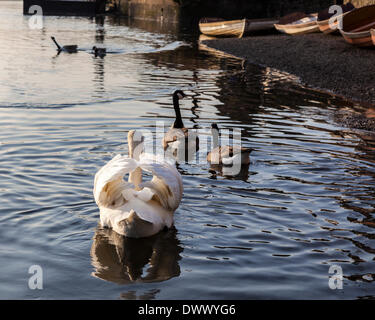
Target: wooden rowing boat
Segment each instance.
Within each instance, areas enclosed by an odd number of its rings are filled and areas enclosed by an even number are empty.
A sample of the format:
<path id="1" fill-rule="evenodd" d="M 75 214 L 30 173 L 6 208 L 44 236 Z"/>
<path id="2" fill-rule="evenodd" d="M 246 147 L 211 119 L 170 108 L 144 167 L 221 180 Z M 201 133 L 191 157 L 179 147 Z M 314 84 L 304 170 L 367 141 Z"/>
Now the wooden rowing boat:
<path id="1" fill-rule="evenodd" d="M 305 15 L 301 18 L 297 20 L 283 24 L 284 23 L 275 24 L 275 28 L 281 32 L 286 33 L 292 35 L 298 35 L 312 33 L 317 32 L 319 31 L 319 27 L 317 24 L 317 14 L 313 14 L 309 15 Z"/>
<path id="2" fill-rule="evenodd" d="M 371 29 L 371 33 L 373 45 L 375 45 L 375 29 Z"/>
<path id="3" fill-rule="evenodd" d="M 325 34 L 330 34 L 338 31 L 340 18 L 341 20 L 346 14 L 355 9 L 355 8 L 352 3 L 348 3 L 344 5 L 341 5 L 342 10 L 342 14 L 341 15 L 337 15 L 332 23 L 330 23 L 330 19 L 334 16 L 334 13 L 329 13 L 329 8 L 321 11 L 319 12 L 318 17 L 317 23 L 319 27 L 319 30 Z"/>
<path id="4" fill-rule="evenodd" d="M 343 17 L 343 29 L 340 31 L 346 41 L 351 44 L 356 46 L 365 47 L 374 45 L 372 39 L 371 33 L 371 29 L 375 28 L 375 5 L 371 5 L 356 9 L 352 11 Z"/>
<path id="5" fill-rule="evenodd" d="M 278 19 L 252 19 L 230 20 L 230 21 L 218 18 L 204 18 L 199 21 L 199 26 L 201 33 L 211 37 L 236 37 L 241 38 L 246 34 L 252 32 L 264 31 L 273 29 L 274 24 L 278 22 Z"/>

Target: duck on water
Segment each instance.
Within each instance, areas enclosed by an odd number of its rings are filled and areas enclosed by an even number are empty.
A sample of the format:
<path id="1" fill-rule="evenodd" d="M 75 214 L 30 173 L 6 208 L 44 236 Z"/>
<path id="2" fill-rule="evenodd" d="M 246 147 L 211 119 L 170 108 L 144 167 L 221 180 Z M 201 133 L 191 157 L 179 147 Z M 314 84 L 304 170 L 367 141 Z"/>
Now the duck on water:
<path id="1" fill-rule="evenodd" d="M 95 57 L 98 57 L 103 58 L 106 54 L 106 48 L 99 48 L 95 46 L 93 46 L 92 51 L 94 53 Z"/>

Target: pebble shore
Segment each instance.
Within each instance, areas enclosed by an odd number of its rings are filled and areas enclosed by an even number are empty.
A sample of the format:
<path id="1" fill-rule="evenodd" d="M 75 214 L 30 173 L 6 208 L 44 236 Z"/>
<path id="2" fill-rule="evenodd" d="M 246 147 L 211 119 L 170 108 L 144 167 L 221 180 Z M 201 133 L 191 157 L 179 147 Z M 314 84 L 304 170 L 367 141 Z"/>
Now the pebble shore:
<path id="1" fill-rule="evenodd" d="M 341 35 L 325 35 L 320 33 L 306 35 L 292 36 L 280 34 L 245 37 L 240 39 L 232 38 L 209 40 L 204 40 L 203 44 L 207 46 L 230 54 L 238 57 L 247 58 L 249 62 L 275 68 L 290 73 L 299 77 L 303 83 L 311 87 L 330 91 L 335 94 L 340 95 L 357 102 L 375 106 L 375 50 L 371 48 L 357 48 L 346 43 Z"/>
<path id="2" fill-rule="evenodd" d="M 321 33 L 294 36 L 279 34 L 252 36 L 239 39 L 231 38 L 203 40 L 201 43 L 206 46 L 240 58 L 246 58 L 248 62 L 273 68 L 289 73 L 298 77 L 305 86 L 330 92 L 375 111 L 375 48 L 357 48 L 346 43 L 341 35 L 325 35 Z M 375 116 L 370 118 L 367 113 L 362 115 L 344 115 L 342 125 L 364 130 L 375 131 Z"/>

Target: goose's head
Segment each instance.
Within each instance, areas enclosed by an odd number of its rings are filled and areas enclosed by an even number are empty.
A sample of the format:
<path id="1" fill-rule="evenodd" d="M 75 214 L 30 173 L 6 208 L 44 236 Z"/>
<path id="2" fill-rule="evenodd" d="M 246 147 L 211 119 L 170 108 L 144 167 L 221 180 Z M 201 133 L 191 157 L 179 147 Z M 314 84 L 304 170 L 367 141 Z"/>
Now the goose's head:
<path id="1" fill-rule="evenodd" d="M 211 126 L 211 131 L 212 135 L 216 136 L 220 135 L 220 132 L 217 124 L 216 123 L 212 123 Z"/>
<path id="2" fill-rule="evenodd" d="M 95 46 L 93 46 L 92 49 L 92 51 L 97 51 L 97 47 Z"/>
<path id="3" fill-rule="evenodd" d="M 180 100 L 186 97 L 186 94 L 181 90 L 176 90 L 173 95 L 173 98 L 179 100 Z"/>
<path id="4" fill-rule="evenodd" d="M 130 130 L 128 134 L 128 139 L 129 155 L 130 157 L 135 159 L 138 161 L 141 154 L 144 150 L 144 137 L 140 131 L 132 130 Z"/>

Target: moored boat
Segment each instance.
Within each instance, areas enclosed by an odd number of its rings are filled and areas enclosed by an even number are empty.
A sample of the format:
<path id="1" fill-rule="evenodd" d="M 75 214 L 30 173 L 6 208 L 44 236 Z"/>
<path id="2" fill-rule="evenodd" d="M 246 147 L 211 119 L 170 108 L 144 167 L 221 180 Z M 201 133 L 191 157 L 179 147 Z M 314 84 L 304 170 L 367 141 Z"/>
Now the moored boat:
<path id="1" fill-rule="evenodd" d="M 375 45 L 375 29 L 371 29 L 371 33 L 372 39 L 373 44 Z"/>
<path id="2" fill-rule="evenodd" d="M 359 8 L 352 11 L 343 17 L 343 29 L 340 31 L 344 38 L 348 43 L 353 45 L 362 47 L 373 46 L 373 42 L 371 34 L 371 29 L 375 29 L 375 5 L 371 5 Z"/>
<path id="3" fill-rule="evenodd" d="M 355 9 L 355 8 L 353 4 L 349 2 L 349 3 L 340 6 L 342 10 L 342 14 L 337 15 L 332 23 L 331 24 L 331 19 L 336 13 L 330 13 L 328 8 L 319 12 L 318 14 L 318 18 L 317 22 L 320 31 L 326 34 L 330 34 L 338 31 L 340 18 L 341 20 L 346 14 Z"/>
<path id="4" fill-rule="evenodd" d="M 241 38 L 246 34 L 252 32 L 264 31 L 273 29 L 274 24 L 278 22 L 278 19 L 252 19 L 230 20 L 226 20 L 219 18 L 202 18 L 199 23 L 199 27 L 201 32 L 207 36 L 214 37 L 236 37 Z"/>
<path id="5" fill-rule="evenodd" d="M 319 27 L 317 23 L 317 14 L 313 14 L 307 15 L 303 13 L 296 13 L 283 17 L 279 23 L 274 25 L 277 30 L 284 33 L 292 35 L 298 35 L 312 33 L 319 31 Z"/>

